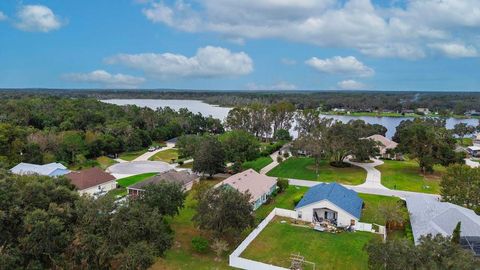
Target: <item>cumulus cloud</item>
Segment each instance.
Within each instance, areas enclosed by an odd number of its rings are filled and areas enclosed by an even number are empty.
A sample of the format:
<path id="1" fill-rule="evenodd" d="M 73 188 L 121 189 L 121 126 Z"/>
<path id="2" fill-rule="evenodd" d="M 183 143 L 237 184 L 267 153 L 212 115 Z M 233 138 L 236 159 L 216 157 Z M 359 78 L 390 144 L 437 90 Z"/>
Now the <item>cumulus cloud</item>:
<path id="1" fill-rule="evenodd" d="M 105 86 L 111 87 L 132 88 L 136 88 L 141 84 L 145 82 L 145 78 L 128 75 L 122 74 L 111 74 L 104 70 L 96 70 L 89 73 L 73 73 L 64 75 L 63 78 L 66 80 L 78 82 L 91 83 L 101 84 Z"/>
<path id="2" fill-rule="evenodd" d="M 438 43 L 434 44 L 431 44 L 428 46 L 438 51 L 448 57 L 453 58 L 458 58 L 477 57 L 479 56 L 478 52 L 476 48 L 472 46 L 465 46 L 464 44 L 456 43 Z"/>
<path id="3" fill-rule="evenodd" d="M 366 85 L 360 82 L 353 80 L 345 80 L 337 83 L 337 85 L 340 89 L 345 90 L 364 90 L 366 89 Z"/>
<path id="4" fill-rule="evenodd" d="M 48 32 L 59 29 L 62 25 L 62 22 L 59 17 L 55 15 L 53 11 L 49 8 L 45 6 L 41 5 L 25 5 L 20 7 L 19 11 L 17 13 L 17 20 L 16 27 L 21 30 L 25 31 L 36 32 Z"/>
<path id="5" fill-rule="evenodd" d="M 244 75 L 251 73 L 253 70 L 253 61 L 246 53 L 242 52 L 234 53 L 227 49 L 219 47 L 208 46 L 203 48 L 199 48 L 194 56 L 189 57 L 179 54 L 167 53 L 159 54 L 153 53 L 131 54 L 120 54 L 106 59 L 106 63 L 111 64 L 121 64 L 131 68 L 141 70 L 150 76 L 162 79 L 174 77 L 220 77 Z"/>
<path id="6" fill-rule="evenodd" d="M 0 21 L 6 20 L 7 18 L 7 17 L 1 10 L 0 12 Z"/>
<path id="7" fill-rule="evenodd" d="M 353 56 L 342 57 L 340 56 L 334 56 L 336 57 L 325 59 L 320 59 L 316 57 L 313 57 L 306 61 L 305 63 L 313 68 L 318 71 L 326 73 L 335 74 L 339 74 L 351 76 L 366 77 L 375 75 L 375 71 L 371 68 L 365 65 Z"/>
<path id="8" fill-rule="evenodd" d="M 296 85 L 285 81 L 281 81 L 271 85 L 265 85 L 253 83 L 250 83 L 246 85 L 248 90 L 258 91 L 263 90 L 288 90 L 286 91 L 296 90 L 298 89 Z"/>
<path id="9" fill-rule="evenodd" d="M 207 32 L 215 32 L 223 36 L 247 39 L 278 38 L 326 47 L 339 47 L 355 49 L 367 55 L 378 57 L 393 57 L 411 59 L 423 58 L 428 54 L 424 51 L 432 49 L 424 44 L 437 43 L 447 43 L 459 39 L 469 44 L 479 34 L 474 31 L 480 26 L 480 0 L 427 0 L 417 1 L 399 0 L 398 4 L 384 5 L 373 5 L 371 0 L 246 0 L 240 1 L 218 0 L 179 0 L 169 5 L 152 0 L 143 11 L 146 17 L 153 22 L 162 23 L 182 31 Z"/>

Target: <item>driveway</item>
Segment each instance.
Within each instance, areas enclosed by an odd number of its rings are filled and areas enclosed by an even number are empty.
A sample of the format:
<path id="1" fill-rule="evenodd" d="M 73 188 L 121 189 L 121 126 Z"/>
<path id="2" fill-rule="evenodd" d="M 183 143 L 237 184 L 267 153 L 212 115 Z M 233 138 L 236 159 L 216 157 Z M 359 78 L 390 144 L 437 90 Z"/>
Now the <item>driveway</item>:
<path id="1" fill-rule="evenodd" d="M 153 156 L 159 152 L 170 149 L 174 148 L 176 146 L 173 144 L 167 144 L 167 146 L 165 147 L 163 147 L 151 152 L 147 151 L 147 152 L 139 156 L 132 161 L 147 161 Z"/>
<path id="2" fill-rule="evenodd" d="M 466 165 L 472 167 L 470 168 L 475 168 L 480 167 L 480 163 L 473 161 L 470 159 L 466 158 L 465 161 L 465 163 Z"/>
<path id="3" fill-rule="evenodd" d="M 118 178 L 116 179 L 130 176 L 144 173 L 157 172 L 164 172 L 175 168 L 169 164 L 165 162 L 159 161 L 131 161 L 133 162 L 118 163 L 111 166 L 105 170 L 115 176 L 114 177 Z"/>
<path id="4" fill-rule="evenodd" d="M 351 164 L 362 168 L 367 171 L 367 174 L 366 181 L 362 184 L 357 187 L 367 188 L 386 189 L 388 189 L 381 184 L 381 172 L 377 169 L 374 167 L 384 164 L 384 162 L 378 159 L 372 159 L 373 162 L 369 163 L 362 163 L 354 162 L 350 160 L 346 160 L 346 162 Z"/>

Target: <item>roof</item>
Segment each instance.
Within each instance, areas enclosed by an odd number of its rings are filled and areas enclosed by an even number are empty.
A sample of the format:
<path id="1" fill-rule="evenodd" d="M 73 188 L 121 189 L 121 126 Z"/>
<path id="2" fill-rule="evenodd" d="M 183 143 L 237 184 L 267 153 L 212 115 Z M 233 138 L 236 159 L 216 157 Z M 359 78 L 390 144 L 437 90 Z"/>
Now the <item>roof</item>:
<path id="1" fill-rule="evenodd" d="M 468 149 L 472 151 L 480 151 L 480 146 L 469 146 Z"/>
<path id="2" fill-rule="evenodd" d="M 148 185 L 153 184 L 157 184 L 165 181 L 178 183 L 182 185 L 185 185 L 199 178 L 199 176 L 195 174 L 185 171 L 181 171 L 169 170 L 169 171 L 161 173 L 157 175 L 140 182 L 128 187 L 128 189 L 135 189 L 140 190 L 144 189 Z"/>
<path id="3" fill-rule="evenodd" d="M 246 193 L 248 191 L 251 195 L 251 202 L 255 202 L 265 194 L 270 192 L 270 191 L 277 183 L 276 179 L 260 174 L 251 168 L 247 170 L 233 175 L 219 183 L 214 187 L 218 187 L 224 185 L 228 185 L 242 193 Z"/>
<path id="4" fill-rule="evenodd" d="M 345 211 L 349 213 L 360 220 L 363 201 L 356 192 L 341 185 L 336 183 L 321 183 L 310 188 L 305 194 L 302 199 L 295 208 L 296 209 L 306 206 L 310 204 L 322 201 L 327 200 L 341 208 Z"/>
<path id="5" fill-rule="evenodd" d="M 173 137 L 175 138 L 172 138 L 166 141 L 166 143 L 170 143 L 175 144 L 177 143 L 178 137 Z"/>
<path id="6" fill-rule="evenodd" d="M 417 196 L 410 196 L 406 198 L 407 206 L 410 213 L 410 219 L 415 240 L 418 243 L 420 236 L 430 234 L 434 235 L 439 234 L 447 236 L 451 235 L 458 222 L 461 222 L 461 236 L 466 237 L 471 237 L 480 236 L 480 217 L 472 210 L 451 203 L 441 202 L 431 196 L 419 195 Z"/>
<path id="7" fill-rule="evenodd" d="M 53 175 L 54 172 L 58 170 L 62 170 L 64 171 L 59 173 L 56 175 L 61 175 L 65 174 L 69 172 L 67 168 L 63 165 L 59 163 L 52 163 L 41 165 L 34 164 L 28 163 L 20 163 L 13 168 L 12 167 L 11 172 L 15 174 L 35 174 L 47 176 Z"/>
<path id="8" fill-rule="evenodd" d="M 110 174 L 105 172 L 99 168 L 96 167 L 92 168 L 86 169 L 79 171 L 74 171 L 67 174 L 66 177 L 71 180 L 72 184 L 76 186 L 78 190 L 82 190 L 96 186 L 110 181 L 115 180 L 115 177 Z"/>
<path id="9" fill-rule="evenodd" d="M 377 134 L 364 138 L 367 139 L 371 139 L 375 141 L 379 142 L 383 145 L 384 149 L 393 149 L 397 147 L 398 143 L 395 142 L 379 134 Z"/>

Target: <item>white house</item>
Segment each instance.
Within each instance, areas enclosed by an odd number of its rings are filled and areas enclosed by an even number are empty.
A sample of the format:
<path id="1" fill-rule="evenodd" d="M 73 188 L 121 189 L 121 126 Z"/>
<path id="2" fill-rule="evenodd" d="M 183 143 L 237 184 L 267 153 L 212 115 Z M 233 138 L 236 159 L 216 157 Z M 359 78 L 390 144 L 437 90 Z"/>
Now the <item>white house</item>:
<path id="1" fill-rule="evenodd" d="M 245 171 L 235 174 L 219 183 L 215 187 L 227 186 L 235 189 L 242 193 L 248 192 L 251 196 L 250 202 L 252 203 L 254 211 L 255 210 L 267 201 L 268 197 L 274 192 L 277 186 L 277 182 L 274 178 L 263 175 L 258 173 L 253 169 L 249 169 Z"/>
<path id="2" fill-rule="evenodd" d="M 297 219 L 302 220 L 307 222 L 318 223 L 326 221 L 339 227 L 355 226 L 360 219 L 363 205 L 363 201 L 356 192 L 336 183 L 323 183 L 312 187 L 307 191 L 302 199 L 295 208 Z"/>
<path id="3" fill-rule="evenodd" d="M 91 168 L 79 171 L 74 171 L 66 175 L 65 176 L 70 180 L 72 184 L 76 186 L 79 193 L 82 194 L 88 194 L 94 196 L 98 196 L 106 194 L 109 191 L 116 188 L 116 178 L 112 175 L 106 172 L 99 168 L 93 167 L 95 168 Z"/>
<path id="4" fill-rule="evenodd" d="M 480 157 L 480 146 L 476 145 L 472 146 L 467 147 L 467 150 L 469 154 L 473 157 Z"/>
<path id="5" fill-rule="evenodd" d="M 59 163 L 52 163 L 41 165 L 34 164 L 28 163 L 23 163 L 23 162 L 18 164 L 10 170 L 13 174 L 24 175 L 30 175 L 34 174 L 53 177 L 58 176 L 64 175 L 70 172 L 65 166 Z"/>
<path id="6" fill-rule="evenodd" d="M 395 159 L 399 158 L 399 155 L 390 155 L 387 150 L 394 149 L 399 145 L 395 142 L 389 139 L 384 136 L 379 134 L 376 134 L 371 136 L 364 138 L 366 139 L 370 139 L 375 141 L 379 144 L 378 147 L 380 155 L 383 158 L 391 158 Z"/>

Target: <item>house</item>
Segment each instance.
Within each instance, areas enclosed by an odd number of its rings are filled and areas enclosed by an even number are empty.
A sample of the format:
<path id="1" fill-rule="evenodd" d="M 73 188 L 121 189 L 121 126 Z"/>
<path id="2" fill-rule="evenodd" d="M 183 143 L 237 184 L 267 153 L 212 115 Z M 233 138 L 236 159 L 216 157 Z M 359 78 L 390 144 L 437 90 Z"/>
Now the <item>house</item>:
<path id="1" fill-rule="evenodd" d="M 370 139 L 375 141 L 379 143 L 379 152 L 381 157 L 384 158 L 390 159 L 391 158 L 395 159 L 399 157 L 396 155 L 391 155 L 388 150 L 393 149 L 395 149 L 398 145 L 399 144 L 379 134 L 376 134 L 365 138 L 366 139 Z"/>
<path id="2" fill-rule="evenodd" d="M 419 195 L 417 196 L 408 196 L 406 199 L 408 210 L 410 214 L 410 220 L 415 241 L 417 245 L 421 236 L 429 234 L 434 235 L 440 234 L 446 236 L 451 236 L 458 222 L 461 222 L 461 243 L 463 247 L 472 250 L 478 257 L 480 250 L 480 217 L 474 211 L 451 203 L 438 201 L 435 197 Z"/>
<path id="3" fill-rule="evenodd" d="M 359 221 L 362 213 L 363 201 L 356 192 L 341 185 L 336 183 L 323 183 L 311 187 L 305 194 L 295 208 L 297 219 L 314 223 L 320 223 L 326 221 L 338 227 L 344 227 L 355 226 Z"/>
<path id="4" fill-rule="evenodd" d="M 166 141 L 167 148 L 168 147 L 175 147 L 178 140 L 178 137 L 177 137 L 170 139 Z"/>
<path id="5" fill-rule="evenodd" d="M 77 189 L 80 194 L 88 194 L 94 196 L 98 196 L 106 194 L 109 191 L 116 188 L 116 178 L 112 175 L 106 172 L 99 168 L 96 167 L 92 168 L 76 171 L 71 172 L 65 175 Z"/>
<path id="6" fill-rule="evenodd" d="M 473 144 L 476 145 L 480 146 L 480 134 L 477 134 L 473 140 Z"/>
<path id="7" fill-rule="evenodd" d="M 467 147 L 467 152 L 473 157 L 480 157 L 480 146 L 476 145 L 472 146 Z"/>
<path id="8" fill-rule="evenodd" d="M 255 210 L 267 201 L 268 197 L 276 190 L 277 185 L 277 181 L 273 178 L 258 173 L 252 169 L 247 170 L 233 175 L 219 183 L 214 187 L 228 187 L 233 188 L 237 190 L 242 193 L 248 192 L 251 196 L 250 202 L 252 203 L 254 211 Z"/>
<path id="9" fill-rule="evenodd" d="M 149 185 L 153 185 L 158 184 L 165 181 L 170 182 L 175 182 L 181 184 L 186 191 L 190 190 L 194 184 L 199 182 L 200 178 L 199 176 L 193 173 L 190 173 L 186 171 L 180 171 L 170 170 L 165 172 L 164 172 L 128 187 L 127 189 L 130 196 L 137 196 L 145 191 L 145 187 Z"/>
<path id="10" fill-rule="evenodd" d="M 34 174 L 53 177 L 58 176 L 64 175 L 70 172 L 65 166 L 59 163 L 52 163 L 41 165 L 34 164 L 28 163 L 20 163 L 14 167 L 10 170 L 13 174 L 24 175 L 30 175 Z"/>
<path id="11" fill-rule="evenodd" d="M 417 108 L 416 111 L 417 114 L 426 115 L 430 114 L 430 112 L 428 108 Z"/>
<path id="12" fill-rule="evenodd" d="M 465 112 L 465 113 L 464 115 L 468 117 L 475 116 L 480 116 L 480 112 L 478 112 L 474 110 L 472 110 Z"/>

